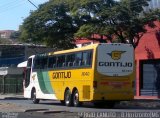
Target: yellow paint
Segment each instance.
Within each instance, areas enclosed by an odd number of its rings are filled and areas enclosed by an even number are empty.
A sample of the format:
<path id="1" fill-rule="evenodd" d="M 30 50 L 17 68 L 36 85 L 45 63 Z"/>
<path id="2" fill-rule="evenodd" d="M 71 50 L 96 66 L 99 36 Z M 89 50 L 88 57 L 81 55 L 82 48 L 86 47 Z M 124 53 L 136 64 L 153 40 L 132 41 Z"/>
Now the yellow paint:
<path id="1" fill-rule="evenodd" d="M 82 94 L 84 84 L 86 86 L 90 86 L 91 88 L 92 84 L 93 73 L 92 69 L 74 69 L 76 70 L 68 70 L 54 71 L 50 71 L 49 74 L 50 79 L 51 83 L 52 86 L 55 92 L 57 98 L 61 100 L 65 99 L 64 98 L 64 93 L 66 88 L 69 88 L 72 92 L 74 87 L 75 87 L 78 89 L 80 96 L 80 100 L 82 100 Z M 56 80 L 53 76 L 53 73 L 58 72 L 63 72 L 67 73 L 69 71 L 71 72 L 71 78 L 59 78 L 57 79 L 56 77 Z M 88 72 L 89 74 L 89 76 L 85 76 L 81 75 L 85 72 Z"/>
<path id="2" fill-rule="evenodd" d="M 126 51 L 113 51 L 110 53 L 107 54 L 110 55 L 113 60 L 117 60 L 121 59 L 121 55 Z"/>

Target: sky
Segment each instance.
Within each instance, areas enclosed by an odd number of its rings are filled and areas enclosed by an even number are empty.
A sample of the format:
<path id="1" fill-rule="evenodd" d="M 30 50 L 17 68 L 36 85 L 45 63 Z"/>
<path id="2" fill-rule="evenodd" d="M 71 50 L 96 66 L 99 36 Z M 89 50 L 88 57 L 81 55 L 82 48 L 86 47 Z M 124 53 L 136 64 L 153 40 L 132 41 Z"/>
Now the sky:
<path id="1" fill-rule="evenodd" d="M 18 30 L 19 28 L 19 24 L 20 26 L 23 22 L 23 19 L 27 17 L 28 16 L 29 16 L 31 10 L 36 10 L 37 8 L 31 4 L 28 0 L 0 0 L 0 30 Z M 48 1 L 49 0 L 29 0 L 37 6 L 40 4 L 42 4 Z"/>

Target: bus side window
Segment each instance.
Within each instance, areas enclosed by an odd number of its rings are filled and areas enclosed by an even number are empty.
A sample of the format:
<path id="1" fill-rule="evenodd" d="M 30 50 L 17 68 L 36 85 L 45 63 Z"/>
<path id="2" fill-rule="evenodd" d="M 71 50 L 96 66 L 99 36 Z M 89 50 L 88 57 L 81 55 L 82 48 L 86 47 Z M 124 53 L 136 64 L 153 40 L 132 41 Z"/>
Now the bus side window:
<path id="1" fill-rule="evenodd" d="M 92 51 L 84 51 L 83 54 L 82 65 L 85 66 L 90 66 L 92 61 Z"/>
<path id="2" fill-rule="evenodd" d="M 55 56 L 51 56 L 50 58 L 49 56 L 48 63 L 48 68 L 55 68 L 56 66 L 56 57 Z"/>
<path id="3" fill-rule="evenodd" d="M 41 58 L 35 58 L 34 65 L 34 69 L 40 69 L 40 64 L 41 66 L 40 59 Z"/>
<path id="4" fill-rule="evenodd" d="M 93 51 L 92 50 L 88 52 L 87 63 L 87 65 L 91 66 L 92 64 L 92 57 Z"/>
<path id="5" fill-rule="evenodd" d="M 65 65 L 65 55 L 60 55 L 62 56 L 58 56 L 58 58 L 57 62 L 58 68 L 64 67 L 62 66 Z"/>
<path id="6" fill-rule="evenodd" d="M 46 56 L 38 56 L 36 57 L 35 58 L 34 65 L 34 69 L 46 69 L 47 67 L 47 61 L 48 57 Z"/>
<path id="7" fill-rule="evenodd" d="M 84 52 L 83 53 L 82 65 L 85 66 L 87 61 L 87 52 L 86 51 Z"/>
<path id="8" fill-rule="evenodd" d="M 76 52 L 76 57 L 75 62 L 76 60 L 76 66 L 81 66 L 82 58 L 82 52 L 78 52 L 77 54 Z"/>
<path id="9" fill-rule="evenodd" d="M 48 60 L 47 56 L 43 57 L 41 59 L 41 69 L 46 69 L 47 67 L 47 60 Z"/>
<path id="10" fill-rule="evenodd" d="M 66 56 L 66 63 L 68 67 L 70 67 L 75 66 L 74 61 L 75 63 L 75 54 L 69 54 L 67 55 Z"/>

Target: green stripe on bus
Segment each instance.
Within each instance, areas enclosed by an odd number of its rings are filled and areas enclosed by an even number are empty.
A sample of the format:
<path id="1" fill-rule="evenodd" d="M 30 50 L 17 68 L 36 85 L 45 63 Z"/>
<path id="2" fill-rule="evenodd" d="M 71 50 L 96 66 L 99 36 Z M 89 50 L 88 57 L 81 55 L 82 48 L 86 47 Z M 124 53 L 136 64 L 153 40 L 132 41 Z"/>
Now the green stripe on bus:
<path id="1" fill-rule="evenodd" d="M 39 72 L 41 71 L 37 72 L 38 79 L 41 91 L 46 94 L 53 94 L 54 92 L 51 86 L 50 80 L 49 79 L 48 72 Z"/>
<path id="2" fill-rule="evenodd" d="M 45 80 L 44 81 L 46 82 L 44 82 L 46 89 L 47 90 L 49 94 L 53 94 L 54 92 L 52 88 L 50 79 L 49 78 L 48 72 L 41 72 L 43 73 L 43 77 Z"/>

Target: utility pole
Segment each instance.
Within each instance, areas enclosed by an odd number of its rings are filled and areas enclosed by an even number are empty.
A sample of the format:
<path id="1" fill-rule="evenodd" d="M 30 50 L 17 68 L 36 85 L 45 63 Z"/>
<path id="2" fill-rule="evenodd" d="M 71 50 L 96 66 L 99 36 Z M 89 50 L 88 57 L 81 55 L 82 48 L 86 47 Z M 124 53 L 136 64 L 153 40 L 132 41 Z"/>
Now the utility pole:
<path id="1" fill-rule="evenodd" d="M 30 3 L 38 9 L 38 8 L 34 3 L 29 0 L 28 0 Z"/>

